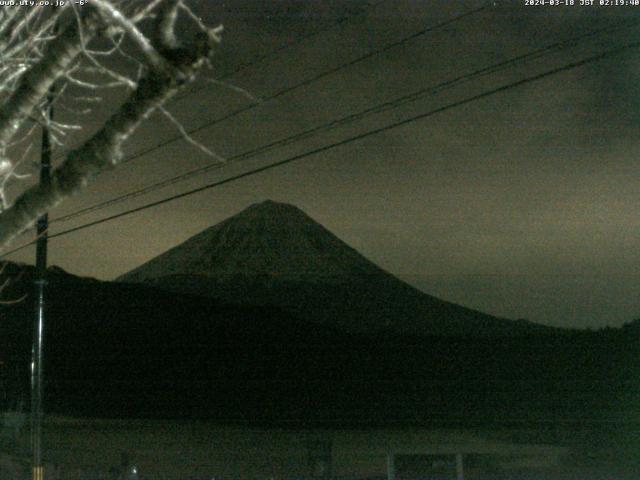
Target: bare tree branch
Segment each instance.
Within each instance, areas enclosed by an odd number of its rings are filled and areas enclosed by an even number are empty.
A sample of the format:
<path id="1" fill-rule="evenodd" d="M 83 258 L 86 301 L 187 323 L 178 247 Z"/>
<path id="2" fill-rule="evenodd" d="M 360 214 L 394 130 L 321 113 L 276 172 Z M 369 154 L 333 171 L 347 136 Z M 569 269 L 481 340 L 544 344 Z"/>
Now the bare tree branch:
<path id="1" fill-rule="evenodd" d="M 187 131 L 184 127 L 179 120 L 174 117 L 173 114 L 161 106 L 159 109 L 169 120 L 178 130 L 185 140 L 189 143 L 194 146 L 207 155 L 215 160 L 218 164 L 222 164 L 226 163 L 226 159 L 193 138 Z"/>
<path id="2" fill-rule="evenodd" d="M 79 27 L 76 23 L 70 23 L 48 46 L 44 53 L 44 57 L 21 77 L 19 86 L 7 101 L 0 106 L 0 151 L 4 148 L 19 129 L 23 122 L 46 95 L 50 88 L 57 79 L 65 73 L 75 59 L 82 51 Z M 89 8 L 84 23 L 84 35 L 92 37 L 97 31 L 100 24 L 100 18 L 98 13 L 95 9 Z"/>
<path id="3" fill-rule="evenodd" d="M 128 19 L 117 9 L 110 3 L 104 0 L 93 0 L 92 4 L 114 24 L 122 28 L 138 46 L 151 66 L 156 69 L 161 70 L 168 67 L 166 59 L 161 56 L 152 45 L 145 35 L 140 32 L 133 21 Z"/>
<path id="4" fill-rule="evenodd" d="M 94 0 L 92 3 L 102 15 L 132 36 L 143 51 L 148 67 L 125 103 L 111 116 L 100 130 L 79 147 L 69 152 L 60 166 L 53 172 L 50 185 L 45 186 L 37 185 L 25 191 L 8 210 L 0 214 L 0 249 L 5 247 L 10 241 L 34 223 L 37 218 L 58 204 L 65 198 L 78 192 L 100 172 L 111 168 L 121 160 L 122 145 L 145 119 L 188 82 L 192 80 L 205 64 L 219 38 L 221 27 L 209 29 L 199 24 L 200 30 L 191 43 L 183 46 L 178 43 L 174 33 L 179 1 L 168 0 L 161 4 L 156 24 L 156 35 L 152 42 L 143 42 L 137 37 L 142 35 L 135 25 L 106 0 Z M 6 142 L 15 132 L 7 119 L 18 120 L 37 104 L 39 98 L 43 97 L 51 83 L 40 78 L 45 73 L 56 78 L 62 76 L 71 65 L 75 57 L 83 51 L 82 40 L 87 34 L 87 24 L 91 25 L 91 33 L 95 34 L 98 27 L 98 19 L 90 15 L 81 27 L 69 28 L 52 43 L 63 49 L 64 53 L 54 55 L 49 47 L 42 61 L 23 76 L 31 80 L 13 95 L 21 100 L 12 99 L 11 108 L 0 108 L 0 142 Z M 38 74 L 31 74 L 35 68 Z"/>

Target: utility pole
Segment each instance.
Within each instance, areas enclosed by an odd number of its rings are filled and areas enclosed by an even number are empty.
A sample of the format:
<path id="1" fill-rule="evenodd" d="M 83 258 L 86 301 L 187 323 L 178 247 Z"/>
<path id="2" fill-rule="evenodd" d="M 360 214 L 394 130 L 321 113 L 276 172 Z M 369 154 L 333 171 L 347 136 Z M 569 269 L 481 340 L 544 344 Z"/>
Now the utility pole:
<path id="1" fill-rule="evenodd" d="M 36 308 L 33 332 L 31 368 L 31 440 L 32 462 L 32 480 L 44 480 L 44 469 L 42 459 L 43 384 L 43 348 L 44 338 L 46 280 L 47 262 L 48 226 L 48 215 L 46 213 L 37 219 L 36 230 L 37 234 L 35 279 L 36 303 Z M 51 155 L 51 141 L 49 128 L 46 122 L 42 128 L 41 156 L 40 169 L 40 184 L 45 187 L 50 186 Z M 52 99 L 54 90 L 50 90 L 47 100 L 45 116 L 49 120 L 53 118 Z"/>

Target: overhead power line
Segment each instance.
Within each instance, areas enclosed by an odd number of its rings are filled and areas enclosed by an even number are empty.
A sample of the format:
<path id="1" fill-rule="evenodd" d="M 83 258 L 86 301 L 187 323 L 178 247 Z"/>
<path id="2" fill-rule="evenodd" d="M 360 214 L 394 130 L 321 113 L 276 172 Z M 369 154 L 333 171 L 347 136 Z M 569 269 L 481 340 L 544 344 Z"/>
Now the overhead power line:
<path id="1" fill-rule="evenodd" d="M 296 46 L 309 39 L 322 34 L 328 32 L 341 26 L 346 22 L 353 20 L 362 16 L 367 12 L 386 2 L 388 0 L 381 0 L 370 4 L 361 10 L 353 14 L 347 14 L 342 16 L 327 26 L 322 28 L 317 29 L 290 42 L 286 42 L 267 53 L 262 54 L 257 56 L 251 60 L 235 66 L 233 70 L 214 80 L 221 81 L 225 81 L 237 74 L 258 64 L 271 59 L 278 59 L 278 54 L 283 51 Z M 172 99 L 172 101 L 177 101 L 209 88 L 208 86 L 202 86 L 177 96 Z"/>
<path id="2" fill-rule="evenodd" d="M 465 18 L 481 12 L 495 5 L 495 2 L 490 1 L 477 8 L 468 11 L 434 25 L 428 26 L 423 29 L 361 56 L 301 82 L 297 84 L 279 91 L 258 103 L 254 103 L 233 112 L 190 131 L 185 131 L 188 135 L 192 134 L 226 120 L 240 114 L 266 102 L 313 83 L 332 74 L 407 43 L 421 36 L 452 24 Z M 140 157 L 184 138 L 184 132 L 181 132 L 179 135 L 143 151 L 135 153 L 121 161 L 120 164 L 126 164 Z M 373 8 L 386 0 L 383 0 L 372 5 Z M 4 258 L 1 254 L 0 258 Z"/>
<path id="3" fill-rule="evenodd" d="M 214 80 L 222 82 L 229 79 L 235 75 L 260 63 L 270 59 L 278 58 L 278 54 L 285 50 L 292 48 L 311 38 L 322 34 L 328 32 L 341 26 L 348 21 L 355 19 L 363 15 L 370 10 L 374 9 L 388 0 L 379 0 L 368 5 L 357 13 L 344 15 L 325 27 L 317 29 L 290 42 L 285 42 L 270 52 L 259 55 L 250 61 L 236 65 L 233 70 Z M 202 86 L 202 87 L 192 90 L 172 98 L 170 101 L 175 102 L 188 97 L 208 88 L 208 86 Z M 167 145 L 165 142 L 154 147 L 147 151 L 137 153 L 125 160 L 125 163 L 138 157 Z M 181 135 L 179 137 L 170 139 L 169 144 L 185 137 Z M 64 158 L 65 154 L 60 154 L 55 157 L 56 160 Z M 190 134 L 195 132 L 186 132 Z"/>
<path id="4" fill-rule="evenodd" d="M 373 136 L 432 116 L 518 87 L 567 71 L 617 55 L 630 50 L 640 47 L 640 42 L 632 42 L 616 48 L 558 67 L 543 72 L 448 104 L 372 130 L 352 136 L 347 138 L 255 169 L 181 193 L 94 221 L 49 235 L 50 239 L 66 235 L 161 205 L 182 198 L 245 178 L 334 149 L 341 146 Z M 30 242 L 4 254 L 0 258 L 5 257 L 34 243 Z"/>
<path id="5" fill-rule="evenodd" d="M 465 18 L 479 13 L 491 7 L 494 2 L 489 2 L 481 6 L 420 30 L 377 49 L 371 51 L 357 58 L 325 71 L 292 86 L 282 89 L 258 103 L 251 104 L 236 110 L 222 117 L 217 118 L 190 130 L 185 131 L 188 135 L 192 135 L 256 107 L 262 104 L 294 91 L 335 73 L 412 41 L 422 36 L 455 23 Z M 172 138 L 126 157 L 120 164 L 126 164 L 136 159 L 176 142 L 184 139 L 184 134 L 180 133 Z M 63 219 L 67 220 L 72 216 L 77 216 L 77 211 Z M 373 8 L 387 0 L 383 0 L 372 5 Z M 51 221 L 63 221 L 62 217 Z"/>
<path id="6" fill-rule="evenodd" d="M 380 0 L 370 4 L 361 10 L 353 14 L 344 15 L 328 25 L 301 36 L 292 41 L 283 43 L 272 50 L 266 53 L 257 56 L 249 61 L 238 64 L 229 72 L 213 80 L 217 82 L 223 82 L 231 78 L 235 75 L 250 68 L 268 60 L 277 59 L 280 53 L 296 46 L 309 39 L 327 32 L 342 26 L 347 22 L 363 16 L 368 11 L 374 9 L 388 0 Z M 183 93 L 168 100 L 173 103 L 189 97 L 209 88 L 208 84 Z M 64 157 L 64 155 L 57 155 L 56 160 Z"/>
<path id="7" fill-rule="evenodd" d="M 311 77 L 291 86 L 282 89 L 256 103 L 251 103 L 186 132 L 190 135 L 235 117 L 256 107 L 314 83 L 335 73 L 353 66 L 410 42 L 420 37 L 445 27 L 486 10 L 493 5 L 492 1 L 484 5 L 423 29 L 351 60 Z M 161 143 L 135 153 L 122 160 L 119 164 L 126 164 L 147 154 L 184 138 L 183 134 L 181 133 Z"/>
<path id="8" fill-rule="evenodd" d="M 276 148 L 284 146 L 312 136 L 318 133 L 362 119 L 414 101 L 430 94 L 434 94 L 465 83 L 471 80 L 498 72 L 524 61 L 539 59 L 585 40 L 587 38 L 607 32 L 614 32 L 630 26 L 640 24 L 639 20 L 620 23 L 567 39 L 474 71 L 400 97 L 342 117 L 293 135 L 241 153 L 228 158 L 226 164 L 212 163 L 180 174 L 81 209 L 50 221 L 53 223 L 67 221 L 149 193 L 203 174 L 212 171 L 227 167 L 229 162 L 248 159 Z"/>

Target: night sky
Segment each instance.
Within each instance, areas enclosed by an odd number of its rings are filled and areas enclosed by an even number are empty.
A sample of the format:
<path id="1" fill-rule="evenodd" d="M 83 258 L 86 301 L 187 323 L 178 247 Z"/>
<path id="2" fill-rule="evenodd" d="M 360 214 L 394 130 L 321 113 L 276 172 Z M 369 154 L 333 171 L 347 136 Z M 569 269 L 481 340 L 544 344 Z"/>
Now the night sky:
<path id="1" fill-rule="evenodd" d="M 253 203 L 268 199 L 295 204 L 377 264 L 432 295 L 496 315 L 560 326 L 583 327 L 619 326 L 640 316 L 640 245 L 638 213 L 638 135 L 640 124 L 640 49 L 636 48 L 331 150 L 285 166 L 50 241 L 50 261 L 75 274 L 111 280 Z M 226 158 L 363 109 L 588 32 L 626 22 L 626 27 L 585 38 L 562 49 L 365 119 L 91 214 L 51 226 L 53 233 L 325 145 L 480 93 L 640 39 L 639 7 L 574 7 L 525 6 L 523 1 L 502 2 L 342 70 L 193 135 L 196 139 Z M 239 65 L 254 63 L 225 80 L 260 99 L 436 24 L 484 5 L 480 1 L 382 0 L 242 0 L 226 1 L 202 0 L 193 6 L 207 24 L 225 24 L 224 40 L 213 62 L 212 78 L 225 77 Z M 178 141 L 100 176 L 87 191 L 50 214 L 54 218 L 213 161 L 186 141 Z M 199 81 L 167 106 L 188 130 L 252 103 L 250 98 L 227 86 Z M 131 155 L 177 135 L 175 127 L 159 114 L 151 118 L 126 147 Z M 110 93 L 86 122 L 92 130 L 118 103 L 118 93 Z M 11 255 L 8 259 L 33 263 L 34 248 Z M 271 56 L 272 51 L 291 41 L 298 43 Z M 14 246 L 32 238 L 24 235 Z"/>

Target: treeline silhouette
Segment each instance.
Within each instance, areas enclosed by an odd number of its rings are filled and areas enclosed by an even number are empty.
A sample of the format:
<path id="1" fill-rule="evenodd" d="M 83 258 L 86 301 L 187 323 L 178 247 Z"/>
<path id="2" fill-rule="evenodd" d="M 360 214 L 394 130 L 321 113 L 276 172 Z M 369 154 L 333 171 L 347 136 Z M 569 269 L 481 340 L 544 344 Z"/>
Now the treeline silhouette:
<path id="1" fill-rule="evenodd" d="M 370 335 L 350 333 L 314 324 L 272 308 L 245 308 L 198 297 L 168 293 L 148 287 L 83 279 L 52 269 L 49 280 L 45 345 L 46 412 L 88 417 L 205 418 L 233 424 L 276 425 L 424 425 L 554 425 L 566 423 L 638 427 L 640 419 L 639 321 L 621 328 L 596 331 L 561 331 L 510 337 L 411 337 L 382 332 Z M 15 396 L 28 397 L 28 370 L 34 307 L 32 294 L 23 303 L 0 306 L 0 357 L 6 399 L 15 403 Z M 32 289 L 31 269 L 3 293 L 10 299 Z M 14 276 L 14 265 L 6 273 Z"/>

